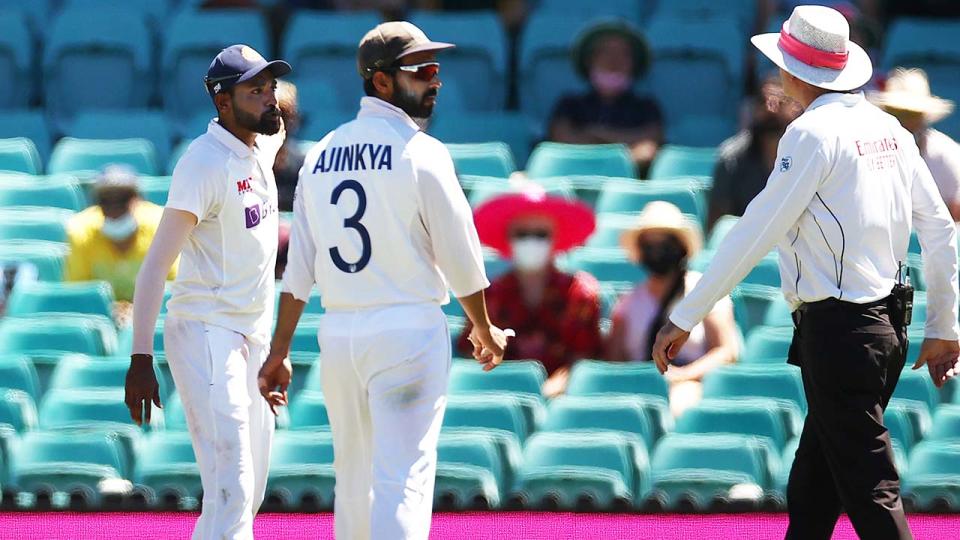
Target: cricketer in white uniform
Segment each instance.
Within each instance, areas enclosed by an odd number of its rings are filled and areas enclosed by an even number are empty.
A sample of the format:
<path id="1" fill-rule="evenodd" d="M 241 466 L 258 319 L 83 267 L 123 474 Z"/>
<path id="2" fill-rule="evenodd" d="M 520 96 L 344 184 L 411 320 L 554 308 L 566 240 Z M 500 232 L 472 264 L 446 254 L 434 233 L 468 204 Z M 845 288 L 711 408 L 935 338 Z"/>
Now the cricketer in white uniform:
<path id="1" fill-rule="evenodd" d="M 285 136 L 275 95 L 276 78 L 291 72 L 286 61 L 267 61 L 249 46 L 235 45 L 223 50 L 212 62 L 205 81 L 220 117 L 210 122 L 207 132 L 193 141 L 175 168 L 164 215 L 137 280 L 134 304 L 134 348 L 127 383 L 127 403 L 134 419 L 139 425 L 143 406 L 149 423 L 151 399 L 159 406 L 152 366 L 154 330 L 162 298 L 165 268 L 180 254 L 179 274 L 173 285 L 164 326 L 164 350 L 183 406 L 204 489 L 202 511 L 194 530 L 193 539 L 252 539 L 254 516 L 264 497 L 274 423 L 269 408 L 260 397 L 255 377 L 267 354 L 274 306 L 274 270 L 278 240 L 277 190 L 271 166 Z"/>
<path id="2" fill-rule="evenodd" d="M 325 311 L 319 332 L 322 386 L 334 440 L 336 536 L 341 539 L 426 539 L 429 533 L 436 463 L 436 448 L 444 411 L 451 356 L 451 340 L 441 305 L 448 301 L 448 286 L 481 329 L 474 337 L 480 361 L 490 370 L 501 361 L 506 338 L 488 319 L 482 291 L 488 286 L 478 238 L 467 201 L 459 185 L 449 153 L 442 143 L 420 131 L 413 118 L 430 117 L 440 84 L 434 52 L 453 45 L 431 42 L 420 30 L 405 21 L 380 24 L 362 39 L 357 59 L 368 97 L 362 99 L 358 117 L 325 136 L 306 156 L 295 195 L 293 224 L 278 321 L 268 361 L 261 371 L 261 392 L 274 405 L 284 404 L 290 369 L 287 357 L 294 328 L 313 285 L 318 285 Z"/>

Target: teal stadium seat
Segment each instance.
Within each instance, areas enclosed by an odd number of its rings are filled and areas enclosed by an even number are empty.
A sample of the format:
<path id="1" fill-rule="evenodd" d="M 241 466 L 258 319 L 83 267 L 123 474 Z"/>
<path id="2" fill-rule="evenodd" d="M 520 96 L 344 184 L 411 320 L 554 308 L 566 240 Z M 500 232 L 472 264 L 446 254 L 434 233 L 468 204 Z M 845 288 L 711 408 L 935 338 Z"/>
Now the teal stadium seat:
<path id="1" fill-rule="evenodd" d="M 271 462 L 267 488 L 268 500 L 287 510 L 314 511 L 321 509 L 330 510 L 333 506 L 334 484 L 334 472 L 333 468 L 334 450 L 331 433 L 278 432 L 275 436 L 271 453 Z"/>
<path id="2" fill-rule="evenodd" d="M 161 206 L 165 205 L 167 200 L 170 186 L 172 180 L 172 176 L 140 176 L 139 180 L 141 196 L 148 201 Z"/>
<path id="3" fill-rule="evenodd" d="M 794 331 L 792 327 L 770 327 L 762 326 L 752 330 L 748 335 L 742 356 L 745 363 L 759 363 L 767 361 L 779 361 L 786 362 Z"/>
<path id="4" fill-rule="evenodd" d="M 705 245 L 706 250 L 715 251 L 732 228 L 739 220 L 739 216 L 725 215 L 719 218 L 711 227 Z"/>
<path id="5" fill-rule="evenodd" d="M 470 360 L 462 362 L 454 362 L 450 372 L 449 394 L 474 394 L 480 392 L 504 392 L 519 393 L 540 396 L 543 383 L 546 377 L 546 373 L 542 364 L 536 361 L 513 361 L 505 362 L 492 371 L 484 372 L 480 364 Z"/>
<path id="6" fill-rule="evenodd" d="M 462 11 L 453 13 L 447 12 L 418 11 L 413 14 L 410 21 L 424 31 L 434 41 L 456 43 L 456 48 L 443 52 L 440 76 L 442 80 L 453 80 L 463 95 L 465 106 L 474 110 L 500 110 L 504 108 L 507 89 L 506 71 L 507 59 L 507 38 L 498 15 L 492 11 Z"/>
<path id="7" fill-rule="evenodd" d="M 7 109 L 27 106 L 34 86 L 32 82 L 32 63 L 35 52 L 33 46 L 34 42 L 27 25 L 27 17 L 22 11 L 3 5 L 7 2 L 0 2 L 0 10 L 4 14 L 0 19 L 0 77 L 7 81 L 17 81 L 19 84 L 8 84 L 6 88 L 0 90 L 0 109 Z M 16 8 L 22 7 L 17 4 Z"/>
<path id="8" fill-rule="evenodd" d="M 446 144 L 456 169 L 457 174 L 507 178 L 516 170 L 515 161 L 508 145 L 501 142 L 488 142 L 484 143 Z"/>
<path id="9" fill-rule="evenodd" d="M 41 314 L 26 316 L 9 316 L 0 320 L 0 352 L 21 352 L 26 353 L 55 351 L 84 353 L 93 356 L 112 355 L 116 348 L 116 329 L 111 321 L 94 315 L 58 313 L 59 314 Z"/>
<path id="10" fill-rule="evenodd" d="M 934 385 L 926 369 L 917 370 L 917 371 L 906 369 L 902 372 L 892 397 L 894 398 L 914 400 L 925 404 L 931 414 L 941 405 L 940 391 Z"/>
<path id="11" fill-rule="evenodd" d="M 547 432 L 573 432 L 592 437 L 588 432 L 615 432 L 633 439 L 646 448 L 653 448 L 656 438 L 656 433 L 650 422 L 643 398 L 634 396 L 608 396 L 603 398 L 576 396 L 560 396 L 551 401 L 542 431 Z"/>
<path id="12" fill-rule="evenodd" d="M 885 408 L 883 419 L 884 425 L 888 430 L 890 438 L 900 446 L 908 451 L 918 442 L 909 413 L 904 408 L 895 406 Z"/>
<path id="13" fill-rule="evenodd" d="M 617 144 L 583 145 L 543 142 L 534 147 L 527 164 L 527 175 L 531 178 L 538 178 L 577 175 L 589 175 L 628 178 L 634 178 L 636 173 L 632 159 L 626 146 Z"/>
<path id="14" fill-rule="evenodd" d="M 649 181 L 643 183 L 609 182 L 603 185 L 596 203 L 596 211 L 598 215 L 614 213 L 623 214 L 638 214 L 650 201 L 664 201 L 672 203 L 689 216 L 693 217 L 688 219 L 693 223 L 702 223 L 705 214 L 703 198 L 701 194 L 688 185 Z"/>
<path id="15" fill-rule="evenodd" d="M 710 0 L 676 0 L 671 2 L 659 4 L 658 14 L 673 16 L 684 16 L 705 19 L 725 18 L 733 17 L 736 21 L 738 26 L 745 32 L 753 28 L 756 11 L 756 3 L 752 0 L 729 0 L 721 4 Z"/>
<path id="16" fill-rule="evenodd" d="M 305 390 L 298 393 L 295 398 L 291 401 L 289 413 L 290 413 L 290 428 L 293 430 L 329 430 L 329 419 L 323 395 L 318 392 Z"/>
<path id="17" fill-rule="evenodd" d="M 89 389 L 118 389 L 124 387 L 126 374 L 130 364 L 129 359 L 124 357 L 91 357 L 80 354 L 73 354 L 62 357 L 51 378 L 48 391 L 59 391 Z M 161 376 L 155 363 L 154 368 L 160 387 L 160 397 L 167 396 L 166 382 Z M 166 402 L 163 409 L 167 409 Z"/>
<path id="18" fill-rule="evenodd" d="M 299 82 L 311 74 L 330 82 L 335 90 L 339 109 L 355 111 L 363 94 L 362 81 L 358 76 L 328 77 L 331 73 L 351 75 L 357 73 L 356 56 L 357 46 L 363 35 L 382 21 L 376 12 L 321 12 L 299 9 L 290 19 L 282 41 L 282 57 L 291 63 L 295 70 L 291 75 Z"/>
<path id="19" fill-rule="evenodd" d="M 311 353 L 308 355 L 303 355 L 299 357 L 307 360 L 308 363 L 301 364 L 301 368 L 306 368 L 301 377 L 300 385 L 296 391 L 305 391 L 317 394 L 322 394 L 322 374 L 321 361 L 315 353 Z M 292 385 L 288 389 L 288 396 L 294 396 L 297 394 L 292 391 Z M 294 378 L 298 375 L 295 365 L 294 370 Z M 291 362 L 294 363 L 294 358 L 291 358 Z"/>
<path id="20" fill-rule="evenodd" d="M 68 210 L 42 207 L 23 206 L 25 207 L 9 207 L 0 212 L 0 240 L 40 240 L 54 242 L 67 242 L 66 228 L 68 220 L 72 212 Z"/>
<path id="21" fill-rule="evenodd" d="M 33 34 L 40 34 L 42 30 L 46 27 L 53 13 L 56 6 L 53 0 L 38 0 L 30 2 L 22 2 L 22 0 L 0 0 L 0 10 L 6 12 L 17 11 L 23 14 L 26 18 L 27 26 Z"/>
<path id="22" fill-rule="evenodd" d="M 441 90 L 439 106 L 435 110 L 429 128 L 429 133 L 445 143 L 461 144 L 500 141 L 508 145 L 520 169 L 525 165 L 533 144 L 532 126 L 529 119 L 520 113 L 509 111 L 491 111 L 477 112 L 453 110 L 444 94 L 445 90 Z"/>
<path id="23" fill-rule="evenodd" d="M 538 12 L 561 15 L 582 20 L 598 16 L 618 17 L 635 22 L 641 21 L 654 6 L 652 1 L 646 0 L 603 0 L 587 3 L 577 0 L 542 0 L 537 7 Z"/>
<path id="24" fill-rule="evenodd" d="M 54 147 L 48 167 L 49 174 L 64 173 L 81 173 L 85 175 L 94 175 L 110 164 L 127 165 L 139 174 L 150 175 L 159 174 L 156 152 L 150 140 L 139 138 L 110 140 L 92 139 L 76 139 L 67 137 L 60 140 Z"/>
<path id="25" fill-rule="evenodd" d="M 324 78 L 315 78 L 301 78 L 296 81 L 297 93 L 297 101 L 300 108 L 301 116 L 308 116 L 314 114 L 323 114 L 323 111 L 340 109 L 336 88 L 331 80 Z M 355 109 L 356 104 L 353 104 Z"/>
<path id="26" fill-rule="evenodd" d="M 604 214 L 597 217 L 597 225 L 596 229 L 587 242 L 586 247 L 589 249 L 620 249 L 621 245 L 620 238 L 625 231 L 632 228 L 636 223 L 636 218 L 633 216 L 618 214 Z"/>
<path id="27" fill-rule="evenodd" d="M 918 444 L 911 454 L 908 472 L 904 477 L 902 491 L 907 508 L 943 513 L 960 511 L 960 443 L 935 441 L 925 441 Z"/>
<path id="28" fill-rule="evenodd" d="M 564 270 L 572 272 L 581 271 L 590 274 L 602 283 L 615 282 L 619 284 L 634 284 L 643 280 L 646 274 L 643 268 L 627 259 L 625 254 L 619 249 L 614 250 L 606 249 L 588 249 L 576 250 L 564 256 L 558 261 L 558 265 Z"/>
<path id="29" fill-rule="evenodd" d="M 925 402 L 910 399 L 900 398 L 892 398 L 887 406 L 887 410 L 900 410 L 909 421 L 912 432 L 912 440 L 916 442 L 925 439 L 931 430 L 932 422 L 932 418 L 931 411 Z M 905 437 L 904 439 L 905 443 L 909 437 Z"/>
<path id="30" fill-rule="evenodd" d="M 178 392 L 172 392 L 166 400 L 162 402 L 164 410 L 164 429 L 167 431 L 187 431 L 188 429 L 185 412 Z"/>
<path id="31" fill-rule="evenodd" d="M 770 307 L 778 301 L 782 301 L 782 292 L 777 288 L 770 286 L 742 283 L 736 287 L 731 295 L 731 299 L 734 305 L 735 320 L 745 335 L 749 335 L 753 329 L 764 325 L 767 320 L 768 313 L 774 308 Z M 757 360 L 765 360 L 751 357 L 741 353 L 741 361 L 748 363 Z"/>
<path id="32" fill-rule="evenodd" d="M 495 440 L 483 433 L 475 432 L 442 432 L 437 446 L 438 462 L 434 498 L 438 510 L 486 510 L 495 509 L 500 506 L 502 493 L 507 487 L 504 482 L 505 472 L 505 465 L 502 461 Z"/>
<path id="33" fill-rule="evenodd" d="M 761 365 L 757 366 L 745 365 L 723 366 L 709 373 L 704 379 L 703 398 L 724 399 L 734 397 L 764 397 L 787 400 L 796 404 L 803 411 L 807 411 L 801 376 L 798 368 L 785 364 L 783 365 Z"/>
<path id="34" fill-rule="evenodd" d="M 171 152 L 170 158 L 166 165 L 165 174 L 172 175 L 179 160 L 186 151 L 191 143 L 194 141 L 192 140 L 201 134 L 201 133 L 193 135 L 193 137 L 182 140 L 182 141 L 174 146 Z"/>
<path id="35" fill-rule="evenodd" d="M 534 121 L 536 125 L 545 127 L 553 108 L 561 97 L 567 94 L 584 92 L 589 87 L 576 73 L 571 60 L 570 52 L 577 36 L 586 25 L 584 18 L 571 16 L 566 13 L 553 13 L 536 9 L 527 20 L 519 44 L 518 82 L 519 88 L 520 110 Z"/>
<path id="36" fill-rule="evenodd" d="M 74 138 L 85 139 L 122 139 L 141 138 L 149 140 L 155 149 L 157 163 L 166 163 L 169 158 L 174 134 L 163 111 L 141 109 L 117 111 L 80 111 L 66 127 L 66 135 Z"/>
<path id="37" fill-rule="evenodd" d="M 114 299 L 110 283 L 103 281 L 65 283 L 37 282 L 23 284 L 14 289 L 7 304 L 7 314 L 12 315 L 28 315 L 36 313 L 67 312 L 97 314 L 111 319 Z"/>
<path id="38" fill-rule="evenodd" d="M 55 176 L 40 178 L 23 175 L 0 175 L 0 207 L 21 206 L 29 206 L 63 208 L 72 211 L 79 211 L 85 207 L 85 200 L 79 185 L 73 177 L 65 176 Z"/>
<path id="39" fill-rule="evenodd" d="M 778 453 L 783 449 L 787 436 L 787 430 L 780 410 L 776 403 L 759 399 L 728 399 L 720 400 L 714 399 L 702 401 L 694 407 L 686 411 L 677 421 L 676 432 L 688 434 L 707 433 L 746 435 L 763 437 L 769 440 Z"/>
<path id="40" fill-rule="evenodd" d="M 301 318 L 293 336 L 292 345 L 292 350 L 315 353 L 319 353 L 318 331 L 320 323 L 320 316 L 315 314 L 305 314 Z"/>
<path id="41" fill-rule="evenodd" d="M 8 428 L 16 432 L 22 433 L 36 429 L 38 422 L 38 415 L 34 399 L 26 391 L 8 388 L 1 388 L 0 393 L 0 427 Z"/>
<path id="42" fill-rule="evenodd" d="M 67 387 L 62 389 L 51 386 L 41 401 L 39 409 L 39 423 L 41 428 L 48 429 L 77 427 L 101 429 L 119 429 L 123 432 L 127 427 L 136 428 L 132 421 L 129 411 L 124 403 L 124 391 L 122 387 L 91 388 Z M 153 406 L 150 427 L 157 430 L 163 427 L 163 411 Z M 63 381 L 56 381 L 56 375 L 53 379 L 60 385 Z"/>
<path id="43" fill-rule="evenodd" d="M 161 64 L 165 91 L 161 93 L 166 111 L 176 122 L 184 122 L 200 111 L 213 111 L 210 97 L 201 81 L 213 58 L 224 48 L 234 44 L 246 44 L 265 56 L 270 56 L 269 37 L 263 19 L 258 11 L 242 9 L 226 9 L 192 10 L 182 10 L 169 21 L 166 30 Z M 297 66 L 301 71 L 308 66 Z M 328 26 L 323 32 L 330 31 Z"/>
<path id="44" fill-rule="evenodd" d="M 0 387 L 8 389 L 20 390 L 26 393 L 35 401 L 39 396 L 39 381 L 37 371 L 28 355 L 14 354 L 0 354 Z"/>
<path id="45" fill-rule="evenodd" d="M 793 327 L 792 313 L 789 305 L 782 296 L 774 298 L 769 307 L 763 322 L 764 326 L 771 327 Z"/>
<path id="46" fill-rule="evenodd" d="M 67 247 L 63 243 L 38 240 L 0 240 L 0 262 L 6 265 L 13 264 L 23 265 L 24 269 L 29 266 L 29 270 L 23 270 L 27 274 L 35 273 L 36 278 L 45 281 L 60 281 L 63 277 L 64 260 L 67 253 Z M 0 200 L 6 194 L 0 188 Z"/>
<path id="47" fill-rule="evenodd" d="M 450 395 L 443 421 L 443 428 L 486 428 L 502 430 L 511 433 L 521 442 L 527 438 L 531 430 L 524 415 L 522 402 L 518 397 L 507 394 L 496 394 L 492 395 Z"/>
<path id="48" fill-rule="evenodd" d="M 0 109 L 0 139 L 23 137 L 29 138 L 33 143 L 38 151 L 41 163 L 45 163 L 50 157 L 52 136 L 43 110 L 13 109 Z"/>
<path id="49" fill-rule="evenodd" d="M 314 141 L 318 141 L 322 139 L 328 134 L 338 128 L 343 124 L 350 122 L 356 119 L 356 106 L 352 109 L 342 109 L 323 111 L 322 114 L 308 115 L 298 135 L 304 140 Z"/>
<path id="50" fill-rule="evenodd" d="M 30 139 L 23 137 L 13 137 L 15 138 L 0 139 L 0 171 L 6 171 L 22 173 L 33 175 L 41 174 L 42 166 L 39 153 L 35 145 Z"/>
<path id="51" fill-rule="evenodd" d="M 708 177 L 712 176 L 717 154 L 716 147 L 690 147 L 668 144 L 659 149 L 651 167 L 650 174 L 650 179 L 661 179 L 696 176 Z"/>
<path id="52" fill-rule="evenodd" d="M 492 197 L 504 194 L 516 192 L 525 184 L 512 182 L 504 178 L 498 178 L 482 176 L 461 175 L 459 179 L 464 189 L 469 189 L 468 200 L 471 206 L 475 208 Z M 571 185 L 559 179 L 549 179 L 549 182 L 534 181 L 534 183 L 540 185 L 547 194 L 568 198 L 574 198 L 574 191 Z"/>
<path id="53" fill-rule="evenodd" d="M 189 434 L 185 432 L 155 432 L 146 436 L 139 447 L 133 479 L 138 492 L 142 493 L 149 507 L 171 509 L 195 509 L 202 490 L 199 471 L 194 454 Z"/>
<path id="54" fill-rule="evenodd" d="M 86 9 L 82 7 L 66 8 L 55 17 L 46 38 L 43 58 L 45 99 L 48 112 L 60 125 L 82 109 L 121 109 L 146 106 L 151 94 L 147 89 L 156 82 L 152 61 L 153 48 L 146 19 L 138 10 L 115 6 L 108 10 Z"/>
<path id="55" fill-rule="evenodd" d="M 711 116 L 684 117 L 666 127 L 666 138 L 671 144 L 692 147 L 717 147 L 725 140 L 737 133 L 737 120 L 726 114 Z"/>
<path id="56" fill-rule="evenodd" d="M 573 365 L 566 393 L 571 396 L 589 396 L 600 397 L 606 394 L 616 394 L 647 395 L 667 399 L 668 395 L 667 384 L 651 362 L 634 362 L 626 363 L 589 360 L 581 360 Z"/>
<path id="57" fill-rule="evenodd" d="M 928 437 L 931 440 L 960 442 L 960 405 L 956 404 L 944 404 L 937 408 L 932 421 L 932 429 Z"/>

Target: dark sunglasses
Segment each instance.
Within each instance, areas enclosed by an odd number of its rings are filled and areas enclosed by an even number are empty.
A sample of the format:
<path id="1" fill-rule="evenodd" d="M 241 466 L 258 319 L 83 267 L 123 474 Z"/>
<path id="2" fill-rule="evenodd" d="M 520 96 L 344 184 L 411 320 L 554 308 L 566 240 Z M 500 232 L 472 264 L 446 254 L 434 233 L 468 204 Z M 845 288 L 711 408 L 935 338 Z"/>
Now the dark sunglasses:
<path id="1" fill-rule="evenodd" d="M 529 238 L 548 239 L 551 237 L 551 231 L 540 229 L 520 230 L 511 231 L 511 237 L 517 239 Z"/>
<path id="2" fill-rule="evenodd" d="M 439 74 L 440 68 L 439 62 L 425 62 L 425 63 L 409 65 L 396 65 L 393 69 L 404 71 L 412 74 L 415 79 L 425 82 L 431 81 Z"/>

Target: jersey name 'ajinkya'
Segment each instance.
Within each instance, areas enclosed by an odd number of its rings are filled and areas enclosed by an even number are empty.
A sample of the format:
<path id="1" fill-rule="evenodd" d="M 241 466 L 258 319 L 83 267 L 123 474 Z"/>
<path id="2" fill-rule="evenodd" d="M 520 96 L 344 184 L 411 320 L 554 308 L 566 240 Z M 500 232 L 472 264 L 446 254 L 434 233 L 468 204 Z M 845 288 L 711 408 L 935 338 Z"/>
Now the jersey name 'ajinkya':
<path id="1" fill-rule="evenodd" d="M 344 172 L 366 170 L 392 170 L 392 147 L 388 145 L 366 144 L 355 144 L 346 146 L 328 148 L 321 153 L 313 170 L 314 174 L 318 172 Z"/>

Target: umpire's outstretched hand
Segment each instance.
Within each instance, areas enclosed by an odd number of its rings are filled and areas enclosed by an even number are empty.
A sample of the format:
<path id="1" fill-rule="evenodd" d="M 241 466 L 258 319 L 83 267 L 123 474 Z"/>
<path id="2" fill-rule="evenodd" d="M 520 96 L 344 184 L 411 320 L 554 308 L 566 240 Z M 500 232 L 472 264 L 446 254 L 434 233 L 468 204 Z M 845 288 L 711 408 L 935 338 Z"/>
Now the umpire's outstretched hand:
<path id="1" fill-rule="evenodd" d="M 690 333 L 685 331 L 668 321 L 657 333 L 655 342 L 652 351 L 653 359 L 659 372 L 663 375 L 667 371 L 670 361 L 675 358 L 689 337 Z"/>
<path id="2" fill-rule="evenodd" d="M 960 366 L 958 362 L 960 358 L 960 342 L 953 340 L 946 340 L 927 338 L 922 343 L 920 353 L 913 367 L 914 371 L 926 364 L 931 377 L 936 387 L 940 388 L 948 380 L 960 374 Z"/>
<path id="3" fill-rule="evenodd" d="M 145 421 L 148 425 L 151 421 L 151 404 L 155 404 L 158 408 L 162 408 L 159 393 L 159 385 L 153 367 L 153 356 L 146 354 L 132 354 L 131 361 L 125 380 L 125 403 L 130 411 L 132 420 L 140 427 Z"/>
<path id="4" fill-rule="evenodd" d="M 288 402 L 287 389 L 292 379 L 292 365 L 288 355 L 277 353 L 271 352 L 258 374 L 258 385 L 260 393 L 268 403 L 273 414 L 278 415 L 276 406 L 286 406 Z"/>

